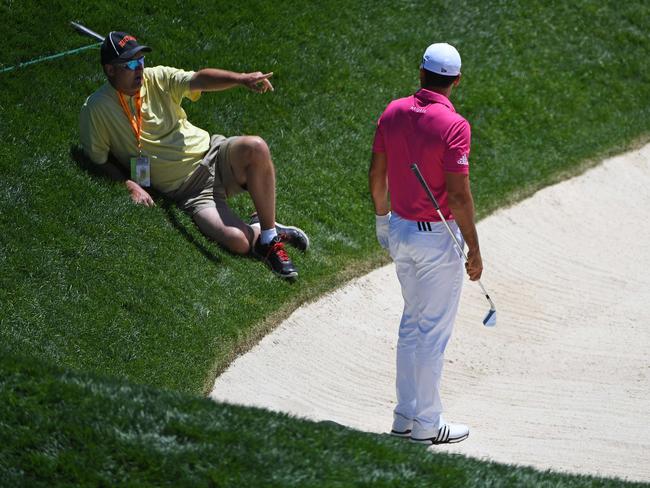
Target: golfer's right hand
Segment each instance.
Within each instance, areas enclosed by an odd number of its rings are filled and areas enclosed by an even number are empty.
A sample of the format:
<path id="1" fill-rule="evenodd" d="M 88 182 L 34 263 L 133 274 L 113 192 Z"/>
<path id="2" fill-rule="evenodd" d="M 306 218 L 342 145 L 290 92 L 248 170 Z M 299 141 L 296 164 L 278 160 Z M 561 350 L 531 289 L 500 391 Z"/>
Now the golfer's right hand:
<path id="1" fill-rule="evenodd" d="M 127 180 L 126 185 L 130 193 L 132 201 L 137 204 L 141 204 L 146 206 L 151 207 L 155 206 L 155 203 L 149 194 L 142 187 L 132 180 Z"/>
<path id="2" fill-rule="evenodd" d="M 480 279 L 482 274 L 483 268 L 481 255 L 479 250 L 468 250 L 467 261 L 465 264 L 465 267 L 470 280 L 472 281 L 476 281 Z"/>

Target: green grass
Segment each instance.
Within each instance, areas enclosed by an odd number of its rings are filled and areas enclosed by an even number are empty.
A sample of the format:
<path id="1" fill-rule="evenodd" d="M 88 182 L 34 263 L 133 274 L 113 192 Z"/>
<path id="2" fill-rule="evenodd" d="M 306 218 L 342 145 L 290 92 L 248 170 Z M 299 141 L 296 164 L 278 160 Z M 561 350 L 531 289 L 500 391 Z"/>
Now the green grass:
<path id="1" fill-rule="evenodd" d="M 0 5 L 4 33 L 0 68 L 93 42 L 77 36 L 66 23 L 75 19 L 104 34 L 112 29 L 129 30 L 154 49 L 147 62 L 193 69 L 209 66 L 245 71 L 274 71 L 275 93 L 261 96 L 239 89 L 204 95 L 198 103 L 184 105 L 191 121 L 214 134 L 261 134 L 271 146 L 278 174 L 278 220 L 303 227 L 310 235 L 314 247 L 306 255 L 292 254 L 302 274 L 295 285 L 279 281 L 257 261 L 231 256 L 202 237 L 183 213 L 159 198 L 155 210 L 131 205 L 122 186 L 94 178 L 76 164 L 78 110 L 86 97 L 104 81 L 94 50 L 0 75 L 0 340 L 9 355 L 21 354 L 50 364 L 193 395 L 207 392 L 219 372 L 297 306 L 388 260 L 376 243 L 366 176 L 375 121 L 389 100 L 417 89 L 417 67 L 426 45 L 438 39 L 456 44 L 463 58 L 463 80 L 452 101 L 473 125 L 472 184 L 479 217 L 516 201 L 605 157 L 646 140 L 650 127 L 650 42 L 646 35 L 650 6 L 642 1 L 514 2 L 448 2 L 332 1 L 316 3 L 275 2 L 125 2 L 53 1 L 45 8 L 42 2 L 4 0 Z M 244 216 L 253 210 L 249 199 L 239 196 L 232 204 Z M 75 415 L 85 415 L 83 405 L 72 404 Z"/>
<path id="2" fill-rule="evenodd" d="M 598 487 L 622 486 L 621 480 L 544 473 L 528 468 L 516 468 L 445 454 L 430 455 L 424 448 L 389 436 L 356 432 L 330 422 L 313 423 L 283 415 L 223 404 L 217 407 L 210 401 L 177 392 L 171 392 L 50 366 L 31 358 L 1 357 L 0 362 L 4 374 L 0 384 L 0 439 L 9 439 L 0 450 L 0 485 L 16 487 L 85 486 L 107 486 L 242 487 L 247 486 L 304 487 L 346 486 L 473 487 L 497 486 Z"/>
<path id="3" fill-rule="evenodd" d="M 193 392 L 205 391 L 219 371 L 295 306 L 386 260 L 374 240 L 366 174 L 374 121 L 390 99 L 416 89 L 418 62 L 425 45 L 435 38 L 456 43 L 464 58 L 464 78 L 455 96 L 456 107 L 473 123 L 472 183 L 480 216 L 574 172 L 585 162 L 627 147 L 648 132 L 650 87 L 646 57 L 649 45 L 639 24 L 649 8 L 644 3 L 578 2 L 559 8 L 554 2 L 529 4 L 505 1 L 489 4 L 468 2 L 464 9 L 442 1 L 428 6 L 387 2 L 309 4 L 296 11 L 291 3 L 251 2 L 237 8 L 196 3 L 180 10 L 162 1 L 160 7 L 122 10 L 89 2 L 61 2 L 58 9 L 39 14 L 34 2 L 4 3 L 8 44 L 1 64 L 9 66 L 39 55 L 86 44 L 67 25 L 68 18 L 81 20 L 101 33 L 115 27 L 132 31 L 155 49 L 149 62 L 192 68 L 216 66 L 238 70 L 273 70 L 276 92 L 262 96 L 239 89 L 204 95 L 198 103 L 185 104 L 191 120 L 212 132 L 262 134 L 270 144 L 278 169 L 278 220 L 298 225 L 310 233 L 314 247 L 306 256 L 293 253 L 302 275 L 294 286 L 275 279 L 260 263 L 228 255 L 199 235 L 188 218 L 162 202 L 153 210 L 131 205 L 122 186 L 99 181 L 80 169 L 70 156 L 77 143 L 77 112 L 85 97 L 103 82 L 96 50 L 2 75 L 0 172 L 4 183 L 1 194 L 0 298 L 6 305 L 0 313 L 1 336 L 10 350 L 24 351 L 66 366 L 131 378 L 135 381 Z M 232 204 L 246 216 L 253 208 L 245 195 Z M 438 32 L 419 19 L 425 12 L 437 21 Z"/>

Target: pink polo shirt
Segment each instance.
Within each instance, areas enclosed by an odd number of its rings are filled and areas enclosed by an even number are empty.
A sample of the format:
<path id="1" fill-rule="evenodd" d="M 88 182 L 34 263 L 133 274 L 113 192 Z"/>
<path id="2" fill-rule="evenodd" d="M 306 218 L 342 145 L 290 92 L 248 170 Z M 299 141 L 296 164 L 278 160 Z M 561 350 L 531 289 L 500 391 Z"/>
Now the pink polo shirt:
<path id="1" fill-rule="evenodd" d="M 445 180 L 445 172 L 469 174 L 469 158 L 471 134 L 470 125 L 461 115 L 457 114 L 451 102 L 443 95 L 425 89 L 421 89 L 413 95 L 392 101 L 381 116 L 378 122 L 373 145 L 373 152 L 386 153 L 388 168 L 388 183 L 392 210 L 405 219 L 420 221 L 440 221 L 437 213 L 410 167 L 412 163 L 416 163 L 438 202 L 445 219 L 453 219 L 448 204 L 448 197 Z"/>

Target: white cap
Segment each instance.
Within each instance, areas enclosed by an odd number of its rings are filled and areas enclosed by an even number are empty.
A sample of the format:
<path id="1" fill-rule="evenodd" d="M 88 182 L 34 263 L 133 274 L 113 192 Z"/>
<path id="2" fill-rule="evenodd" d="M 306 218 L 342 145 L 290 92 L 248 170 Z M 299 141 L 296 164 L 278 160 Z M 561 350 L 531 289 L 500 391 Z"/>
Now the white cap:
<path id="1" fill-rule="evenodd" d="M 436 43 L 429 46 L 426 50 L 423 57 L 422 62 L 420 67 L 431 72 L 446 76 L 456 76 L 460 74 L 461 60 L 459 53 L 454 47 L 446 43 Z"/>

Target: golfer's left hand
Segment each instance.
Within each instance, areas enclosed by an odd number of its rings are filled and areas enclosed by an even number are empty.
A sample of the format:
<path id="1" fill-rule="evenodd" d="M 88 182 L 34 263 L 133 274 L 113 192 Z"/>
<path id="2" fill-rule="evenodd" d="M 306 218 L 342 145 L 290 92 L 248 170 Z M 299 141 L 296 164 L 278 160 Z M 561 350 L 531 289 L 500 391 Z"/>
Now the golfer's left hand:
<path id="1" fill-rule="evenodd" d="M 391 216 L 391 212 L 386 213 L 388 214 L 382 215 L 375 215 L 376 223 L 376 236 L 378 241 L 382 248 L 389 249 L 389 224 Z"/>
<path id="2" fill-rule="evenodd" d="M 246 73 L 243 75 L 242 84 L 252 91 L 259 93 L 264 93 L 268 91 L 274 91 L 274 89 L 268 78 L 270 78 L 273 74 L 273 72 L 268 73 L 264 74 L 261 72 L 255 72 L 253 73 Z"/>

